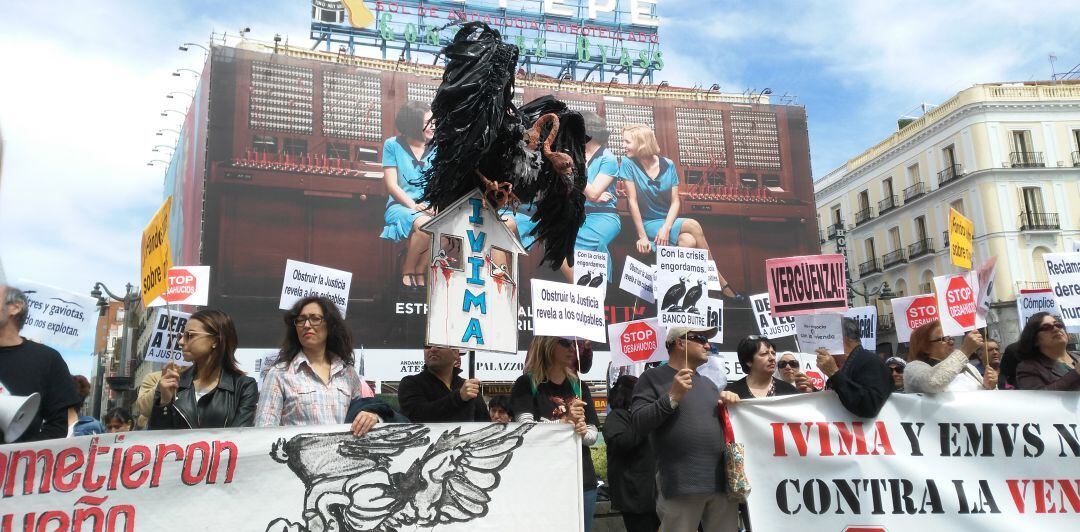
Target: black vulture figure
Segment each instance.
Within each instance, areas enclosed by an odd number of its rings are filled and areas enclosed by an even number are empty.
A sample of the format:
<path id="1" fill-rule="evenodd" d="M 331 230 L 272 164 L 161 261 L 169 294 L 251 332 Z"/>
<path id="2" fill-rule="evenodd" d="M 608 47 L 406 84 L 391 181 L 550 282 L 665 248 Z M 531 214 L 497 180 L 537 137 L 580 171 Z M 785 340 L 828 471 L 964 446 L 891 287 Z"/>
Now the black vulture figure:
<path id="1" fill-rule="evenodd" d="M 533 235 L 545 245 L 541 262 L 556 270 L 565 261 L 572 263 L 577 230 L 584 221 L 584 189 L 587 177 L 585 166 L 584 147 L 587 140 L 582 116 L 554 98 L 545 96 L 518 108 L 512 103 L 518 48 L 503 41 L 499 32 L 480 22 L 471 22 L 464 25 L 442 52 L 449 59 L 442 81 L 432 103 L 432 116 L 435 132 L 431 142 L 434 152 L 431 167 L 422 178 L 424 193 L 421 200 L 439 211 L 478 187 L 495 209 L 531 202 L 535 204 Z"/>
<path id="2" fill-rule="evenodd" d="M 680 301 L 686 293 L 687 289 L 687 279 L 684 277 L 680 277 L 680 282 L 669 287 L 662 299 L 660 309 L 676 312 L 681 311 L 681 307 L 677 307 Z"/>
<path id="3" fill-rule="evenodd" d="M 696 285 L 689 288 L 682 302 L 682 307 L 686 312 L 697 313 L 698 311 L 696 307 L 697 302 L 698 302 L 703 294 L 704 281 L 698 280 Z"/>

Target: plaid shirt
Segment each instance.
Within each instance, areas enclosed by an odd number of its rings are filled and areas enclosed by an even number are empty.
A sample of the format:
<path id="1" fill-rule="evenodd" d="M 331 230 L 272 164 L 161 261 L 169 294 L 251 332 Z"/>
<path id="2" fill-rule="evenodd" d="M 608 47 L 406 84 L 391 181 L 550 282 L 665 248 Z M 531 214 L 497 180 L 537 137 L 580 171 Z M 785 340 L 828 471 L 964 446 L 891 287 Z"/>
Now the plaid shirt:
<path id="1" fill-rule="evenodd" d="M 352 422 L 345 419 L 351 399 L 362 397 L 373 397 L 374 393 L 360 378 L 352 366 L 345 366 L 339 358 L 335 357 L 331 365 L 329 383 L 324 383 L 311 367 L 305 354 L 300 351 L 289 365 L 277 364 L 271 367 L 264 378 L 254 426 L 330 425 Z"/>

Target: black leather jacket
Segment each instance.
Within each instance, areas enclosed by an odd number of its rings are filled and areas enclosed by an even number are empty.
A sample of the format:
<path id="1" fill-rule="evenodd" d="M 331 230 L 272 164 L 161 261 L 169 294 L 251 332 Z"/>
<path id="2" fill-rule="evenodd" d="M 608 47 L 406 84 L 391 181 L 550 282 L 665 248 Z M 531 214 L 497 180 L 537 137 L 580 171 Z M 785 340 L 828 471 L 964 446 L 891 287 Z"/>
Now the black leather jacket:
<path id="1" fill-rule="evenodd" d="M 255 379 L 223 370 L 216 388 L 196 402 L 193 380 L 196 372 L 192 369 L 181 374 L 175 400 L 170 405 L 160 406 L 160 391 L 156 390 L 148 426 L 149 430 L 161 430 L 203 428 L 253 427 L 259 394 Z"/>

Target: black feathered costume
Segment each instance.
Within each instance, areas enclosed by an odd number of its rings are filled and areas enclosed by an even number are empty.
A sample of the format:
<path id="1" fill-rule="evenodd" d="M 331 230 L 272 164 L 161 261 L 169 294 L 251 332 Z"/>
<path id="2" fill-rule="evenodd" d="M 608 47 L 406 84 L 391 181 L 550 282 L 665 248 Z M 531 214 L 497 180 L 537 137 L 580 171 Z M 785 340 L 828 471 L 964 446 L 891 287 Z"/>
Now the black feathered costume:
<path id="1" fill-rule="evenodd" d="M 431 167 L 424 176 L 422 201 L 440 210 L 479 187 L 496 209 L 523 202 L 536 204 L 533 235 L 544 244 L 543 262 L 556 270 L 565 260 L 572 263 L 577 230 L 585 220 L 584 189 L 587 179 L 584 151 L 587 138 L 582 116 L 551 96 L 540 97 L 519 109 L 512 103 L 518 48 L 502 41 L 500 34 L 483 23 L 473 22 L 464 25 L 442 53 L 449 59 L 442 82 L 432 103 L 432 118 L 435 128 L 432 144 L 434 151 Z"/>

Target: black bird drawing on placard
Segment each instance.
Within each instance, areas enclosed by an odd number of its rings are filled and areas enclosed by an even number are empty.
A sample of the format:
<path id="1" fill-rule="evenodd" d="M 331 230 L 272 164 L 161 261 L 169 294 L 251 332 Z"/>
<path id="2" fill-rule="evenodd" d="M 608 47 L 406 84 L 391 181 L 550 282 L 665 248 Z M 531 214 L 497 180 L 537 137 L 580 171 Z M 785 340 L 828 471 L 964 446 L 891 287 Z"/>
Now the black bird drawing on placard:
<path id="1" fill-rule="evenodd" d="M 393 532 L 470 521 L 487 515 L 492 498 L 501 481 L 500 473 L 511 461 L 514 453 L 524 442 L 524 436 L 534 425 L 526 424 L 513 428 L 505 424 L 493 424 L 462 434 L 462 426 L 443 432 L 432 445 L 429 435 L 430 427 L 418 424 L 387 424 L 373 429 L 358 439 L 348 432 L 299 434 L 287 440 L 281 438 L 272 446 L 271 457 L 289 467 L 306 486 L 302 523 L 279 517 L 267 525 L 266 532 L 320 532 L 343 531 Z M 418 458 L 401 458 L 406 450 L 427 447 Z"/>
<path id="2" fill-rule="evenodd" d="M 703 294 L 703 289 L 704 281 L 698 280 L 696 285 L 690 288 L 687 292 L 682 302 L 682 307 L 686 312 L 695 313 L 699 313 L 696 305 Z"/>
<path id="3" fill-rule="evenodd" d="M 687 290 L 686 281 L 688 280 L 684 277 L 680 277 L 680 283 L 670 287 L 665 294 L 662 300 L 660 310 L 673 311 L 677 312 L 681 310 L 677 306 Z"/>
<path id="4" fill-rule="evenodd" d="M 593 287 L 597 287 L 601 286 L 604 281 L 604 275 L 605 274 L 601 273 L 592 278 L 592 279 L 587 286 Z"/>
<path id="5" fill-rule="evenodd" d="M 583 286 L 588 286 L 591 280 L 592 276 L 592 272 L 590 271 L 585 274 L 578 279 L 576 284 Z"/>

